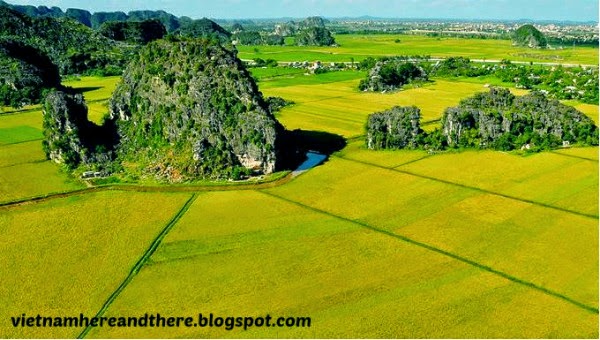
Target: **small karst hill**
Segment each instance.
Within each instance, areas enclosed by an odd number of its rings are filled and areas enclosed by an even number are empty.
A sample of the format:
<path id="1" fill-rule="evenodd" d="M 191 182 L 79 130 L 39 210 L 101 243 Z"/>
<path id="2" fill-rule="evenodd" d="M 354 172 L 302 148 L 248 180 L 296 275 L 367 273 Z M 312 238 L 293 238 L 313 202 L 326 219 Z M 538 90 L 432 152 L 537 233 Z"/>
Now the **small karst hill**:
<path id="1" fill-rule="evenodd" d="M 528 24 L 522 26 L 514 32 L 512 38 L 513 44 L 519 46 L 524 46 L 532 48 L 547 48 L 547 40 L 543 33 L 532 25 Z"/>
<path id="2" fill-rule="evenodd" d="M 202 178 L 235 178 L 252 173 L 271 173 L 276 169 L 278 135 L 284 129 L 274 118 L 251 76 L 235 53 L 221 46 L 215 40 L 195 39 L 171 41 L 161 40 L 148 44 L 128 66 L 109 103 L 110 115 L 104 125 L 114 127 L 116 145 L 87 146 L 88 150 L 115 150 L 111 156 L 122 172 L 131 174 L 135 177 L 150 177 L 170 182 L 177 182 Z M 47 155 L 72 154 L 69 150 L 56 151 L 49 149 Z M 107 158 L 95 154 L 84 158 L 91 160 Z M 46 111 L 46 117 L 57 119 L 55 114 Z M 59 143 L 68 148 L 77 143 Z M 82 121 L 71 114 L 71 121 Z M 78 140 L 91 140 L 80 135 Z M 77 167 L 82 164 L 67 164 L 71 167 Z M 82 128 L 78 131 L 94 130 Z M 50 112 L 53 106 L 47 105 Z"/>
<path id="3" fill-rule="evenodd" d="M 239 167 L 265 173 L 273 172 L 276 164 L 276 140 L 278 131 L 283 129 L 270 112 L 252 77 L 234 53 L 208 40 L 185 40 L 176 42 L 158 41 L 147 46 L 125 71 L 122 82 L 118 85 L 109 104 L 111 119 L 116 121 L 121 142 L 119 149 L 123 159 L 135 163 L 145 163 L 157 176 L 177 180 L 178 175 L 184 178 L 195 177 L 218 177 Z"/>

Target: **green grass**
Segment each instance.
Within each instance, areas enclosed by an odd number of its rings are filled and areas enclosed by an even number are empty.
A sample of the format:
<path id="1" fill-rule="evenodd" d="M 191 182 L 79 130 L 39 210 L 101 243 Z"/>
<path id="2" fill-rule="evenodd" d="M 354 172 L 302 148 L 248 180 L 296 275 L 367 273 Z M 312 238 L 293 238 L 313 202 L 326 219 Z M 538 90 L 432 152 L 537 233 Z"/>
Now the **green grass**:
<path id="1" fill-rule="evenodd" d="M 18 126 L 10 128 L 0 128 L 0 145 L 5 144 L 12 144 L 25 142 L 34 140 L 38 140 L 43 138 L 43 134 L 40 129 L 29 126 Z"/>
<path id="2" fill-rule="evenodd" d="M 358 80 L 362 79 L 366 76 L 366 72 L 358 71 L 336 71 L 319 74 L 312 74 L 306 73 L 303 69 L 301 73 L 290 73 L 286 76 L 274 77 L 258 77 L 258 84 L 261 90 L 277 89 L 287 87 L 293 87 L 301 85 L 321 85 L 341 82 L 351 80 Z M 285 70 L 287 68 L 279 68 Z"/>
<path id="3" fill-rule="evenodd" d="M 515 61 L 554 62 L 575 64 L 598 65 L 598 48 L 586 47 L 568 47 L 562 50 L 534 50 L 526 48 L 512 46 L 512 42 L 508 40 L 495 40 L 448 38 L 439 38 L 411 35 L 336 35 L 335 40 L 341 46 L 337 47 L 261 46 L 257 54 L 252 46 L 238 46 L 239 57 L 243 59 L 251 59 L 258 58 L 292 62 L 297 61 L 350 62 L 352 57 L 356 62 L 370 56 L 377 57 L 382 56 L 405 55 L 427 55 L 440 58 L 455 56 L 462 56 L 474 59 L 498 60 L 507 59 Z M 395 39 L 400 39 L 401 43 L 395 43 Z"/>
<path id="4" fill-rule="evenodd" d="M 280 67 L 268 68 L 259 68 L 253 67 L 255 68 L 249 68 L 250 73 L 257 79 L 261 80 L 266 79 L 280 77 L 284 77 L 298 75 L 303 75 L 307 71 L 303 69 L 289 68 Z"/>
<path id="5" fill-rule="evenodd" d="M 11 139 L 4 137 L 0 137 L 5 141 L 2 143 L 9 143 L 13 140 L 21 140 L 23 141 L 34 136 L 33 129 L 37 130 L 39 133 L 38 139 L 42 137 L 41 133 L 42 129 L 42 110 L 38 108 L 31 110 L 26 110 L 22 112 L 2 115 L 0 115 L 0 127 L 3 131 L 2 136 L 6 134 L 15 134 L 9 131 L 11 129 L 21 130 L 31 136 L 27 137 L 12 137 Z"/>
<path id="6" fill-rule="evenodd" d="M 30 141 L 32 142 L 27 142 L 9 145 L 0 146 L 0 168 L 26 163 L 40 162 L 46 160 L 45 156 L 42 150 L 41 141 Z"/>
<path id="7" fill-rule="evenodd" d="M 9 318 L 25 313 L 29 316 L 43 315 L 54 316 L 78 316 L 82 313 L 89 317 L 93 316 L 111 293 L 120 283 L 140 256 L 189 196 L 188 194 L 157 194 L 104 192 L 58 199 L 41 203 L 0 209 L 0 262 L 2 266 L 2 284 L 0 288 L 0 299 L 4 307 L 0 310 L 0 334 L 8 338 L 75 338 L 81 330 L 77 328 L 13 328 Z"/>

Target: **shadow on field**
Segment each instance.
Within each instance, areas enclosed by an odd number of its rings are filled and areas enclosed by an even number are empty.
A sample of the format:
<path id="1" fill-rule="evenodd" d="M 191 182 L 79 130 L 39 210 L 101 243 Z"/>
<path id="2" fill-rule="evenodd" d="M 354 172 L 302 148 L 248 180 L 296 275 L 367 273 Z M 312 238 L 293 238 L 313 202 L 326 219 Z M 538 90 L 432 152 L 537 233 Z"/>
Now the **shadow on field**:
<path id="1" fill-rule="evenodd" d="M 82 94 L 86 92 L 89 92 L 101 89 L 103 87 L 82 87 L 80 88 L 73 88 L 71 89 L 73 93 Z"/>
<path id="2" fill-rule="evenodd" d="M 344 137 L 334 134 L 321 131 L 310 131 L 297 129 L 292 131 L 285 131 L 279 150 L 281 149 L 279 167 L 282 170 L 294 170 L 307 159 L 307 152 L 315 152 L 326 156 L 325 163 L 332 153 L 342 150 L 347 143 Z"/>

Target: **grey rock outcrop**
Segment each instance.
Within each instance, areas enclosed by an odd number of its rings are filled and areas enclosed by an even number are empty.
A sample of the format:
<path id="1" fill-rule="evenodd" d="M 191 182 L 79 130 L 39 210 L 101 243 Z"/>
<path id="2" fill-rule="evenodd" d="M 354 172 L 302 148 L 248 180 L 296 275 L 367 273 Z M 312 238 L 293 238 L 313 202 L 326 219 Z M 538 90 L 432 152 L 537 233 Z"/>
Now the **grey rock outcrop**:
<path id="1" fill-rule="evenodd" d="M 145 169 L 141 170 L 163 180 L 175 182 L 199 177 L 210 178 L 225 178 L 240 170 L 258 173 L 272 173 L 276 166 L 276 144 L 278 133 L 284 129 L 274 118 L 252 78 L 235 53 L 209 41 L 190 40 L 173 42 L 159 41 L 149 44 L 130 65 L 125 72 L 122 81 L 117 87 L 109 104 L 111 118 L 118 127 L 120 142 L 118 152 L 123 161 L 137 164 Z"/>

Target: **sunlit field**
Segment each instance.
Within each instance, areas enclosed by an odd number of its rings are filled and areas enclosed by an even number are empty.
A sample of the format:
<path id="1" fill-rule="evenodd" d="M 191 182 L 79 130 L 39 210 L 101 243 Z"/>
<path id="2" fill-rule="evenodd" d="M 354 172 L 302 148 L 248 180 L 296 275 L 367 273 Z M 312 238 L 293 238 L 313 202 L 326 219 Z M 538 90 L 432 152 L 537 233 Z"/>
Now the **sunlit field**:
<path id="1" fill-rule="evenodd" d="M 576 47 L 566 46 L 562 49 L 531 50 L 527 48 L 512 46 L 511 40 L 449 38 L 445 37 L 439 38 L 414 35 L 391 35 L 335 35 L 338 47 L 329 47 L 269 46 L 238 46 L 239 57 L 243 59 L 252 59 L 256 58 L 271 59 L 284 62 L 303 61 L 344 62 L 360 61 L 369 56 L 377 57 L 382 56 L 405 55 L 428 55 L 435 58 L 459 56 L 482 60 L 497 60 L 508 59 L 514 61 L 598 65 L 598 49 L 590 47 Z"/>
<path id="2" fill-rule="evenodd" d="M 420 87 L 389 93 L 364 93 L 356 88 L 366 72 L 348 71 L 311 75 L 301 69 L 250 69 L 265 97 L 276 96 L 295 102 L 275 115 L 288 130 L 301 129 L 344 137 L 346 145 L 320 165 L 296 177 L 264 187 L 217 187 L 215 183 L 199 189 L 163 185 L 157 193 L 157 185 L 106 186 L 93 188 L 46 159 L 42 149 L 42 115 L 40 106 L 0 112 L 0 259 L 2 267 L 0 334 L 8 338 L 73 338 L 81 335 L 91 338 L 598 338 L 598 147 L 570 148 L 532 154 L 486 150 L 433 153 L 422 150 L 374 151 L 366 149 L 364 138 L 367 115 L 396 106 L 417 105 L 421 110 L 423 129 L 435 129 L 445 109 L 476 93 L 486 91 L 487 80 L 437 79 Z M 239 56 L 294 60 L 350 61 L 368 55 L 399 54 L 464 55 L 475 58 L 530 60 L 506 41 L 442 39 L 408 36 L 337 36 L 340 48 L 259 47 L 259 52 L 241 46 Z M 23 314 L 62 316 L 141 316 L 146 313 L 196 318 L 199 313 L 223 316 L 311 317 L 311 328 L 255 327 L 247 330 L 193 327 L 163 328 L 13 328 L 9 318 Z M 80 90 L 88 102 L 90 120 L 99 123 L 108 110 L 106 105 L 119 78 L 84 77 L 63 83 Z M 557 51 L 534 51 L 536 61 L 551 61 L 549 55 L 558 54 L 563 62 L 592 62 L 599 50 L 582 48 Z M 597 121 L 598 105 L 567 101 Z M 510 89 L 519 96 L 524 90 Z"/>
<path id="3" fill-rule="evenodd" d="M 10 317 L 17 317 L 24 313 L 30 316 L 42 315 L 57 316 L 78 316 L 80 312 L 92 317 L 124 279 L 138 259 L 190 196 L 185 194 L 161 194 L 105 192 L 96 194 L 79 195 L 26 205 L 0 208 L 0 228 L 2 232 L 0 239 L 3 283 L 0 287 L 0 299 L 3 305 L 0 315 L 3 321 L 0 325 L 0 334 L 7 338 L 74 338 L 83 330 L 79 328 L 32 328 L 12 327 Z"/>

